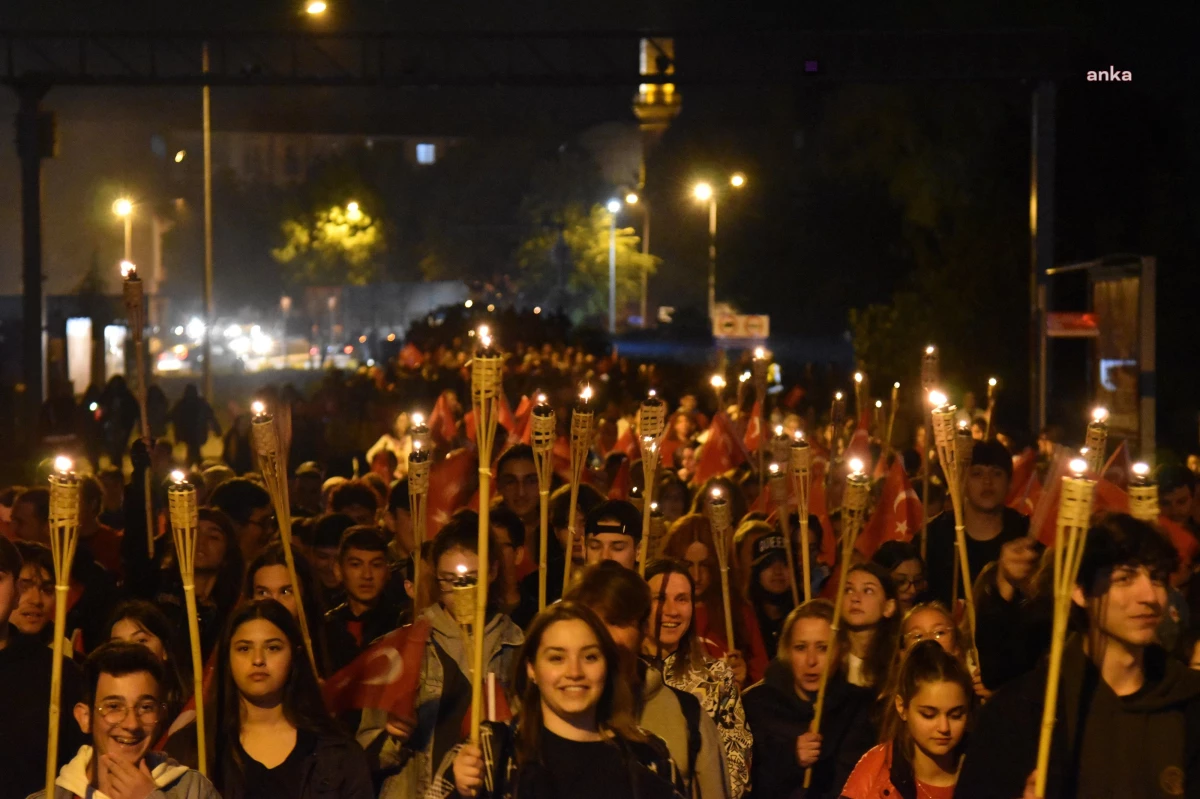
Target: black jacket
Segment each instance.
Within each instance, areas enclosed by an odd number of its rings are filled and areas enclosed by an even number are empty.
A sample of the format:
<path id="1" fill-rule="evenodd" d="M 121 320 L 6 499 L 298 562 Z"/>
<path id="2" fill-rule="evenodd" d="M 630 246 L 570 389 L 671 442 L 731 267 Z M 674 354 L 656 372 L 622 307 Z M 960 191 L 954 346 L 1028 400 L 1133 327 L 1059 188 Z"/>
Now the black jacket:
<path id="1" fill-rule="evenodd" d="M 987 688 L 993 691 L 1034 669 L 1049 649 L 1053 617 L 1052 597 L 1044 594 L 1029 599 L 1016 592 L 1012 600 L 1008 602 L 999 594 L 994 571 L 983 578 L 982 590 L 977 594 L 975 643 L 978 653 L 982 680 Z"/>
<path id="2" fill-rule="evenodd" d="M 1180 796 L 1200 799 L 1200 676 L 1172 659 L 1159 647 L 1148 647 L 1145 657 L 1146 681 L 1142 689 L 1132 696 L 1116 698 L 1100 678 L 1097 669 L 1083 651 L 1081 637 L 1068 639 L 1064 653 L 1045 799 L 1115 799 Z M 955 794 L 978 799 L 1013 799 L 1022 795 L 1026 780 L 1035 768 L 1048 664 L 1045 660 L 1037 669 L 1008 684 L 985 705 L 972 734 Z M 1094 745 L 1083 746 L 1084 730 L 1090 731 Z"/>
<path id="3" fill-rule="evenodd" d="M 372 783 L 366 755 L 353 740 L 331 735 L 320 735 L 314 750 L 305 758 L 301 793 L 293 799 L 375 799 L 376 795 Z M 231 749 L 227 748 L 222 766 L 221 796 L 225 799 L 246 799 L 244 782 L 237 776 L 240 772 L 231 762 Z"/>
<path id="4" fill-rule="evenodd" d="M 956 536 L 954 513 L 947 510 L 929 522 L 926 573 L 928 577 L 929 591 L 933 598 L 950 606 L 953 592 L 956 554 L 954 544 Z M 986 564 L 997 559 L 1003 543 L 1028 535 L 1029 518 L 1010 508 L 1004 508 L 1001 534 L 988 541 L 976 541 L 967 535 L 968 564 L 971 572 L 968 590 Z M 959 597 L 964 597 L 960 579 Z"/>
<path id="5" fill-rule="evenodd" d="M 324 623 L 331 673 L 338 671 L 347 665 L 373 642 L 378 638 L 397 629 L 400 623 L 401 608 L 382 598 L 380 604 L 355 618 L 347 601 L 324 614 Z M 361 625 L 357 637 L 351 630 L 351 624 Z"/>
<path id="6" fill-rule="evenodd" d="M 747 723 L 754 736 L 752 763 L 752 799 L 786 799 L 803 795 L 806 799 L 831 799 L 839 796 L 842 787 L 860 758 L 875 742 L 876 735 L 870 720 L 872 701 L 870 691 L 848 684 L 840 674 L 832 676 L 828 684 L 820 731 L 823 737 L 820 757 L 814 767 L 812 785 L 806 793 L 802 791 L 805 770 L 799 765 L 796 754 L 796 739 L 808 731 L 814 714 L 813 704 L 796 695 L 790 665 L 776 659 L 769 665 L 764 680 L 748 688 L 742 697 Z"/>
<path id="7" fill-rule="evenodd" d="M 10 625 L 8 645 L 0 651 L 0 799 L 22 799 L 44 788 L 47 744 L 49 723 L 48 713 L 53 652 L 51 648 L 37 639 L 22 634 Z M 73 715 L 73 707 L 83 698 L 80 671 L 73 661 L 65 657 L 63 661 L 58 748 L 58 761 L 60 766 L 69 761 L 86 741 Z"/>

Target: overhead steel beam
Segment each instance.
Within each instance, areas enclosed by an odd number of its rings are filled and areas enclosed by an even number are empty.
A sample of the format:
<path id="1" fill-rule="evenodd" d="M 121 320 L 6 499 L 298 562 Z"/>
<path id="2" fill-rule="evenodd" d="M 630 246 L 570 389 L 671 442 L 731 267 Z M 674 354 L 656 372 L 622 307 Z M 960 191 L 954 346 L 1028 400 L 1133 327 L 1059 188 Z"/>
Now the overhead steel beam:
<path id="1" fill-rule="evenodd" d="M 1080 38 L 1068 31 L 926 32 L 874 32 L 711 31 L 707 30 L 546 33 L 465 33 L 443 32 L 364 33 L 246 32 L 125 33 L 0 31 L 0 82 L 13 85 L 33 80 L 54 85 L 161 86 L 316 86 L 461 87 L 633 87 L 641 83 L 673 83 L 683 86 L 787 83 L 822 78 L 855 81 L 970 81 L 1054 79 L 1070 72 Z M 678 61 L 672 75 L 641 75 L 636 67 L 640 40 L 673 37 Z M 213 60 L 207 76 L 200 68 L 200 50 L 207 40 Z"/>

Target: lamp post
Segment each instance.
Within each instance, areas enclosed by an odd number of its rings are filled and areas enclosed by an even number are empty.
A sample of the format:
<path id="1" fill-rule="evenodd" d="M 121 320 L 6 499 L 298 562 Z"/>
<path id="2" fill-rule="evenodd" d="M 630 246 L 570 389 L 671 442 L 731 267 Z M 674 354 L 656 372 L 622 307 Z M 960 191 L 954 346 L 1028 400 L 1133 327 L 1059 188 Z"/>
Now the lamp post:
<path id="1" fill-rule="evenodd" d="M 625 198 L 626 205 L 641 207 L 643 218 L 642 243 L 642 251 L 643 255 L 649 256 L 650 226 L 650 211 L 649 207 L 636 192 L 628 192 Z M 641 273 L 641 289 L 639 310 L 642 329 L 646 329 L 648 325 L 648 263 Z"/>
<path id="2" fill-rule="evenodd" d="M 717 211 L 718 195 L 711 183 L 701 181 L 693 186 L 693 195 L 696 200 L 708 203 L 709 225 L 709 235 L 708 258 L 709 263 L 708 278 L 708 308 L 710 320 L 715 318 L 716 294 L 716 272 L 717 250 L 716 245 L 717 223 Z M 729 181 L 732 188 L 738 189 L 743 188 L 747 180 L 741 172 L 732 174 Z"/>
<path id="3" fill-rule="evenodd" d="M 609 268 L 609 335 L 615 335 L 616 329 L 616 217 L 622 207 L 620 199 L 612 198 L 607 203 L 607 209 L 610 214 Z"/>
<path id="4" fill-rule="evenodd" d="M 132 261 L 131 247 L 132 239 L 132 216 L 134 205 L 130 199 L 126 198 L 119 198 L 113 204 L 112 209 L 115 215 L 123 220 L 124 226 L 124 250 L 123 261 Z"/>

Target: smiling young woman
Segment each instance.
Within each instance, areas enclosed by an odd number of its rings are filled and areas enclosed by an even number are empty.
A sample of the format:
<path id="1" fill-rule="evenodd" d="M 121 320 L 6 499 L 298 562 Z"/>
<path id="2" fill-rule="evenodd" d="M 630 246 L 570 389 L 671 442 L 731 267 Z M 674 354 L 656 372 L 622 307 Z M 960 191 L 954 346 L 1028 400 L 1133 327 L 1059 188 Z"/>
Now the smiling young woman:
<path id="1" fill-rule="evenodd" d="M 672 799 L 680 786 L 678 775 L 662 740 L 638 728 L 634 723 L 632 694 L 621 674 L 618 650 L 602 620 L 589 608 L 571 600 L 554 604 L 534 618 L 516 662 L 513 688 L 521 697 L 521 712 L 511 724 L 484 722 L 480 746 L 462 743 L 447 755 L 426 797 L 462 797 L 569 796 L 578 799 Z"/>

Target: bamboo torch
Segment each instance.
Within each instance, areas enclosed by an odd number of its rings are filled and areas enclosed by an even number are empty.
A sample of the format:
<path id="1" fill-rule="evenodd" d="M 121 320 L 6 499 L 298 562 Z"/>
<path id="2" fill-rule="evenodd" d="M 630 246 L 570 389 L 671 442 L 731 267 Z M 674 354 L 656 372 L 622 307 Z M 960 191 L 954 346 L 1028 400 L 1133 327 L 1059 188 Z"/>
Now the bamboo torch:
<path id="1" fill-rule="evenodd" d="M 196 541 L 199 526 L 197 497 L 195 487 L 186 481 L 184 473 L 178 470 L 171 473 L 172 483 L 168 489 L 168 505 L 177 562 L 182 580 L 187 617 L 193 675 L 193 692 L 196 715 L 195 719 L 198 751 L 198 769 L 201 774 L 207 774 L 206 739 L 204 710 L 203 666 L 194 579 L 194 564 Z"/>
<path id="2" fill-rule="evenodd" d="M 649 558 L 651 507 L 653 501 L 659 454 L 659 444 L 666 428 L 666 404 L 656 396 L 656 392 L 651 388 L 648 398 L 639 407 L 638 427 L 641 439 L 642 465 L 644 474 L 643 513 L 643 533 L 640 544 L 639 563 L 639 574 L 644 577 L 646 566 Z"/>
<path id="3" fill-rule="evenodd" d="M 459 564 L 456 568 L 457 574 L 451 584 L 450 600 L 448 609 L 451 616 L 459 626 L 464 640 L 464 649 L 469 648 L 474 639 L 472 635 L 472 626 L 475 621 L 476 601 L 478 593 L 478 579 L 467 574 L 466 564 Z M 475 684 L 477 671 L 473 662 L 468 669 L 467 677 Z M 473 713 L 479 708 L 473 708 Z"/>
<path id="4" fill-rule="evenodd" d="M 411 417 L 411 426 L 408 431 L 414 448 L 418 446 L 427 453 L 431 452 L 433 448 L 430 441 L 430 430 L 426 422 L 426 418 L 422 413 L 414 412 Z"/>
<path id="5" fill-rule="evenodd" d="M 739 374 L 739 381 L 737 389 L 737 409 L 740 421 L 744 403 L 746 387 L 751 378 L 751 372 L 747 371 Z"/>
<path id="6" fill-rule="evenodd" d="M 866 386 L 864 373 L 860 371 L 856 371 L 853 376 L 855 393 L 855 411 L 856 419 L 861 419 L 863 413 L 865 409 Z"/>
<path id="7" fill-rule="evenodd" d="M 1096 407 L 1092 413 L 1092 421 L 1088 424 L 1086 433 L 1084 458 L 1088 464 L 1090 473 L 1098 479 L 1104 476 L 1100 473 L 1104 465 L 1107 446 L 1108 430 L 1107 421 L 1109 413 L 1105 407 Z"/>
<path id="8" fill-rule="evenodd" d="M 414 538 L 415 566 L 413 574 L 413 616 L 414 621 L 421 610 L 420 576 L 422 569 L 422 547 L 427 534 L 427 499 L 430 483 L 431 459 L 423 438 L 414 436 L 412 440 L 412 448 L 408 458 L 408 487 Z M 414 413 L 414 419 L 419 416 Z"/>
<path id="9" fill-rule="evenodd" d="M 974 440 L 971 434 L 968 422 L 964 419 L 958 419 L 954 441 L 956 450 L 957 461 L 956 465 L 960 480 L 959 491 L 965 491 L 965 480 L 970 467 L 973 456 Z M 960 544 L 956 538 L 955 545 L 955 557 L 953 561 L 952 605 L 956 603 L 958 597 L 959 581 L 961 566 L 958 555 Z M 970 590 L 970 586 L 964 580 L 964 590 Z"/>
<path id="10" fill-rule="evenodd" d="M 57 774 L 58 742 L 61 708 L 62 667 L 70 575 L 78 539 L 80 500 L 80 482 L 70 458 L 59 456 L 55 460 L 55 469 L 49 478 L 50 486 L 49 519 L 51 548 L 55 572 L 56 607 L 55 611 L 46 768 L 46 796 L 52 798 Z"/>
<path id="11" fill-rule="evenodd" d="M 850 462 L 851 473 L 848 475 L 843 503 L 841 553 L 838 587 L 834 601 L 835 605 L 828 649 L 830 656 L 821 675 L 810 731 L 819 733 L 828 680 L 831 672 L 836 666 L 836 658 L 831 655 L 835 650 L 838 633 L 841 625 L 841 614 L 850 564 L 858 535 L 863 526 L 870 489 L 870 480 L 863 470 L 865 464 L 855 457 Z M 805 789 L 811 786 L 812 768 L 808 767 L 805 774 Z"/>
<path id="12" fill-rule="evenodd" d="M 575 530 L 579 487 L 590 448 L 594 412 L 589 402 L 593 393 L 591 388 L 589 384 L 582 389 L 572 414 L 570 436 L 570 452 L 571 462 L 568 529 L 568 537 L 564 569 L 563 594 L 565 595 L 571 583 L 573 546 L 579 531 Z"/>
<path id="13" fill-rule="evenodd" d="M 767 376 L 770 361 L 764 348 L 759 347 L 754 350 L 754 356 L 752 362 L 752 372 L 757 406 L 759 410 L 758 419 L 760 438 L 758 450 L 758 464 L 757 469 L 759 480 L 759 496 L 765 489 L 765 457 L 767 441 L 765 431 L 765 415 Z"/>
<path id="14" fill-rule="evenodd" d="M 831 408 L 830 467 L 828 471 L 831 480 L 834 472 L 832 465 L 839 454 L 842 433 L 845 417 L 845 405 L 844 396 L 841 391 L 837 391 L 834 396 Z"/>
<path id="15" fill-rule="evenodd" d="M 1129 486 L 1130 512 L 1133 517 L 1151 524 L 1157 524 L 1160 513 L 1157 485 L 1150 473 L 1150 466 L 1143 462 L 1133 463 Z"/>
<path id="16" fill-rule="evenodd" d="M 805 601 L 811 600 L 812 592 L 810 568 L 809 515 L 809 499 L 811 483 L 811 449 L 798 430 L 790 447 L 790 469 L 795 491 L 800 529 L 802 575 Z"/>
<path id="17" fill-rule="evenodd" d="M 539 612 L 545 608 L 547 603 L 547 559 L 549 520 L 549 497 L 553 466 L 552 452 L 557 429 L 556 413 L 548 403 L 545 395 L 539 394 L 537 404 L 532 411 L 532 426 L 531 439 L 536 471 L 538 476 L 540 517 L 539 526 L 539 540 L 538 603 Z M 570 551 L 566 556 L 570 559 Z"/>
<path id="18" fill-rule="evenodd" d="M 1054 552 L 1054 612 L 1048 676 L 1046 684 L 1037 762 L 1035 796 L 1044 797 L 1046 784 L 1052 734 L 1055 722 L 1061 665 L 1073 592 L 1085 546 L 1094 493 L 1095 481 L 1088 477 L 1089 465 L 1083 458 L 1072 460 L 1069 467 L 1072 474 L 1062 478 Z"/>
<path id="19" fill-rule="evenodd" d="M 936 405 L 931 414 L 939 459 L 946 479 L 955 517 L 955 538 L 958 557 L 956 562 L 963 577 L 968 626 L 973 640 L 976 630 L 974 594 L 970 589 L 970 573 L 966 542 L 963 491 L 965 482 L 964 463 L 957 440 L 956 419 L 957 407 L 948 404 L 945 395 L 936 390 L 929 393 L 929 401 Z M 969 654 L 978 664 L 978 657 L 973 648 Z"/>
<path id="20" fill-rule="evenodd" d="M 659 557 L 665 533 L 665 518 L 663 513 L 657 502 L 651 502 L 649 505 L 651 510 L 649 520 L 649 527 L 646 533 L 651 539 L 650 548 L 650 561 Z"/>
<path id="21" fill-rule="evenodd" d="M 998 382 L 996 377 L 992 377 L 988 379 L 987 402 L 987 418 L 985 428 L 984 440 L 990 440 L 994 418 L 994 414 L 996 402 L 995 395 Z"/>
<path id="22" fill-rule="evenodd" d="M 279 426 L 262 401 L 252 403 L 253 418 L 251 428 L 252 443 L 258 456 L 261 472 L 275 511 L 286 563 L 293 590 L 301 595 L 304 589 L 299 582 L 295 568 L 291 531 L 291 521 L 287 474 L 287 453 L 282 447 Z M 319 674 L 303 600 L 296 602 L 298 620 L 307 655 L 314 673 Z"/>
<path id="23" fill-rule="evenodd" d="M 479 463 L 479 491 L 480 501 L 478 535 L 479 576 L 475 590 L 475 621 L 473 631 L 473 653 L 471 742 L 477 745 L 480 739 L 480 726 L 483 718 L 484 650 L 488 585 L 490 523 L 489 525 L 491 462 L 500 404 L 503 359 L 501 353 L 492 346 L 492 339 L 486 326 L 481 326 L 477 337 L 479 344 L 472 362 L 471 385 L 472 398 L 475 414 L 477 447 Z"/>
<path id="24" fill-rule="evenodd" d="M 795 558 L 790 531 L 790 518 L 789 505 L 787 500 L 791 442 L 782 425 L 777 425 L 770 443 L 772 462 L 768 468 L 772 498 L 780 511 L 780 525 L 783 536 L 790 583 L 794 604 L 799 605 L 799 589 L 796 582 Z"/>
<path id="25" fill-rule="evenodd" d="M 932 434 L 929 422 L 923 415 L 921 424 L 924 431 L 924 442 L 920 452 L 922 468 L 922 523 L 921 554 L 922 560 L 927 562 L 928 534 L 928 514 L 926 510 L 929 506 L 930 461 L 929 456 Z M 931 344 L 925 348 L 921 365 L 922 413 L 924 414 L 929 395 L 934 389 L 939 379 L 939 355 L 936 347 Z"/>
<path id="26" fill-rule="evenodd" d="M 149 456 L 152 448 L 151 432 L 148 420 L 147 401 L 146 370 L 143 348 L 143 338 L 145 323 L 144 296 L 144 285 L 138 275 L 136 265 L 125 259 L 120 265 L 123 282 L 123 298 L 126 309 L 134 351 L 137 380 L 136 398 L 138 402 L 143 439 Z M 148 467 L 144 473 L 145 510 L 147 529 L 147 540 L 149 559 L 154 559 L 155 527 L 153 513 L 151 487 L 151 472 Z"/>
<path id="27" fill-rule="evenodd" d="M 895 420 L 897 414 L 900 383 L 894 382 L 891 397 L 888 422 L 887 424 L 882 457 L 886 465 L 888 456 L 891 452 Z"/>
<path id="28" fill-rule="evenodd" d="M 716 402 L 714 415 L 724 410 L 724 404 L 723 393 L 727 384 L 725 378 L 719 374 L 714 374 L 710 380 L 710 384 L 713 389 Z"/>
<path id="29" fill-rule="evenodd" d="M 883 400 L 876 399 L 874 405 L 874 423 L 876 434 L 877 436 L 882 435 L 884 426 L 883 423 Z"/>
<path id="30" fill-rule="evenodd" d="M 729 564 L 732 527 L 731 508 L 719 487 L 714 487 L 707 505 L 707 513 L 720 572 L 727 646 L 730 651 L 737 648 L 735 640 L 731 607 L 729 579 Z"/>

